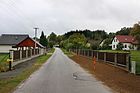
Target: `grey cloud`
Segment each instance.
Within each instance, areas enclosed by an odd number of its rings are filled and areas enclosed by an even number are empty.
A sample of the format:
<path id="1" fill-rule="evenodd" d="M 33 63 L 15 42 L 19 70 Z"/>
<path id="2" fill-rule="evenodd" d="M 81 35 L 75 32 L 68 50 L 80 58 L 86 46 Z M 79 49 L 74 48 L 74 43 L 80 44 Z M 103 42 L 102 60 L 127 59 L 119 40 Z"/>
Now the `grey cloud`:
<path id="1" fill-rule="evenodd" d="M 140 20 L 140 1 L 138 0 L 1 0 L 0 3 L 0 16 L 1 14 L 0 21 L 1 19 L 0 26 L 0 34 L 5 33 L 27 33 L 31 35 L 32 37 L 34 34 L 33 27 L 37 26 L 38 27 L 40 28 L 38 33 L 40 33 L 43 29 L 47 35 L 51 33 L 53 31 L 57 33 L 58 34 L 62 34 L 70 30 L 79 29 L 89 29 L 93 30 L 98 29 L 103 29 L 107 31 L 108 32 L 112 31 L 114 32 L 120 29 L 121 27 L 126 26 L 131 26 L 135 23 Z"/>

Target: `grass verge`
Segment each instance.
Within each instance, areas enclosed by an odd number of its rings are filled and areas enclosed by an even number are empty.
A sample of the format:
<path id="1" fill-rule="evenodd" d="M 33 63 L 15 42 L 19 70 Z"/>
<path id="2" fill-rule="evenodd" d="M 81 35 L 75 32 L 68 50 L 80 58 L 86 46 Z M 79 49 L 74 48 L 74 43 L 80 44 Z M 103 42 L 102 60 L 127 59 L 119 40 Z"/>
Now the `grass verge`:
<path id="1" fill-rule="evenodd" d="M 12 92 L 13 89 L 17 87 L 16 86 L 26 79 L 34 72 L 41 67 L 52 54 L 49 54 L 48 55 L 44 55 L 39 57 L 38 58 L 34 64 L 29 68 L 26 69 L 21 73 L 15 77 L 2 80 L 0 80 L 0 93 L 8 93 Z M 49 53 L 51 52 L 52 53 L 54 52 L 54 49 L 52 49 Z"/>
<path id="2" fill-rule="evenodd" d="M 70 52 L 63 48 L 60 49 L 64 52 L 63 53 L 70 57 L 73 56 L 72 52 Z"/>
<path id="3" fill-rule="evenodd" d="M 117 53 L 131 53 L 129 51 L 117 50 L 96 50 L 100 52 L 104 52 Z"/>
<path id="4" fill-rule="evenodd" d="M 8 68 L 7 59 L 9 58 L 9 54 L 7 53 L 0 53 L 0 72 L 4 72 L 8 70 Z"/>

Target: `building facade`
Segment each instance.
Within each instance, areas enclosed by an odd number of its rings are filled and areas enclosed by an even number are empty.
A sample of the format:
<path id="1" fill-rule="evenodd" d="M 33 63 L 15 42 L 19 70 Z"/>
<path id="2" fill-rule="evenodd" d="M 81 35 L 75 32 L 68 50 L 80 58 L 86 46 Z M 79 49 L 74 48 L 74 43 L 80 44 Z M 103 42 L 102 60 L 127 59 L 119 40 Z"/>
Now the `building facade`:
<path id="1" fill-rule="evenodd" d="M 123 46 L 122 50 L 137 50 L 138 46 L 138 42 L 137 41 L 133 36 L 123 35 L 117 35 L 117 37 L 116 35 L 112 41 L 112 50 L 116 50 L 119 43 L 121 43 Z"/>

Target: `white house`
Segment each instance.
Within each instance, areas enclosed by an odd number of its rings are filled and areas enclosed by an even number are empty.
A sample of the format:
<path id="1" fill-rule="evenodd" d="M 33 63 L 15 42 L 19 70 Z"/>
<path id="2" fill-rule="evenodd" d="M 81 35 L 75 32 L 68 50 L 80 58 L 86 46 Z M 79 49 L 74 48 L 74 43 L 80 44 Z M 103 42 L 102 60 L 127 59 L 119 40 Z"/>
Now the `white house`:
<path id="1" fill-rule="evenodd" d="M 123 35 L 116 35 L 112 41 L 112 50 L 116 50 L 117 49 L 117 45 L 120 43 L 124 44 L 123 45 L 123 49 L 121 50 L 137 50 L 138 46 L 137 48 L 138 42 L 133 36 Z"/>

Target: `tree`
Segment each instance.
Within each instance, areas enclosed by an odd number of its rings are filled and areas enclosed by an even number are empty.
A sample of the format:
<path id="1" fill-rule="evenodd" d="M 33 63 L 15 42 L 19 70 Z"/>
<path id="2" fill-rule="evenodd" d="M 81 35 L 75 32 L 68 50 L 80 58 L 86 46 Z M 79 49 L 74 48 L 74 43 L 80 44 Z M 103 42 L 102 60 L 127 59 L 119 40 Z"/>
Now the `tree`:
<path id="1" fill-rule="evenodd" d="M 86 39 L 84 35 L 82 33 L 82 35 L 78 33 L 74 33 L 76 34 L 71 35 L 68 40 L 68 43 L 72 43 L 74 45 L 71 47 L 76 48 L 78 48 L 76 49 L 84 47 L 86 44 Z"/>
<path id="2" fill-rule="evenodd" d="M 105 39 L 102 47 L 100 48 L 103 50 L 110 50 L 111 48 L 110 43 L 111 45 L 112 39 L 113 38 L 108 38 L 106 39 Z"/>
<path id="3" fill-rule="evenodd" d="M 140 45 L 140 22 L 136 24 L 135 23 L 131 31 L 131 35 L 133 35 L 138 41 Z"/>
<path id="4" fill-rule="evenodd" d="M 56 39 L 57 35 L 53 32 L 52 32 L 49 37 L 49 41 L 52 42 L 56 42 Z"/>
<path id="5" fill-rule="evenodd" d="M 132 29 L 130 34 L 135 37 L 135 38 L 138 42 L 139 46 L 138 44 L 138 49 L 140 49 L 140 22 L 139 22 L 135 24 L 134 25 Z"/>
<path id="6" fill-rule="evenodd" d="M 39 40 L 40 44 L 41 44 L 46 47 L 47 47 L 48 43 L 48 42 L 45 35 L 44 34 L 43 30 L 40 37 L 40 42 Z"/>
<path id="7" fill-rule="evenodd" d="M 129 35 L 132 29 L 131 27 L 124 27 L 122 28 L 121 29 L 121 30 L 117 32 L 116 31 L 116 35 Z"/>
<path id="8" fill-rule="evenodd" d="M 53 32 L 48 36 L 47 40 L 48 38 L 48 43 L 49 47 L 53 48 L 52 47 L 56 44 L 57 44 L 57 35 Z"/>
<path id="9" fill-rule="evenodd" d="M 86 41 L 87 41 L 84 35 L 82 33 L 82 35 L 79 33 L 74 33 L 74 34 L 69 36 L 69 38 L 63 41 L 63 45 L 62 46 L 67 49 L 72 48 L 77 48 L 75 49 L 82 48 L 86 47 Z"/>
<path id="10" fill-rule="evenodd" d="M 59 46 L 62 40 L 63 40 L 63 36 L 62 35 L 58 35 L 56 39 L 58 45 L 59 43 Z"/>

